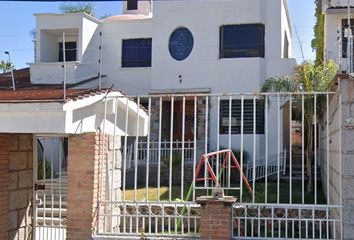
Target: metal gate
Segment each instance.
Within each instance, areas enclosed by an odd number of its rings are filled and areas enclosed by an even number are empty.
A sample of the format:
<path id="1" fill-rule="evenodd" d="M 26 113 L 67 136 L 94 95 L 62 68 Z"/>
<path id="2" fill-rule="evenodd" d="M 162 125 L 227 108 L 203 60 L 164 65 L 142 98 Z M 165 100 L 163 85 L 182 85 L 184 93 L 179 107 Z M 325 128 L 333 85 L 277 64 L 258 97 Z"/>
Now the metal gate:
<path id="1" fill-rule="evenodd" d="M 106 189 L 100 194 L 97 237 L 126 238 L 199 238 L 202 223 L 200 207 L 195 201 L 198 196 L 212 195 L 214 190 L 223 189 L 226 195 L 237 196 L 238 201 L 232 208 L 232 239 L 283 239 L 292 238 L 315 239 L 340 239 L 342 235 L 341 179 L 334 185 L 333 171 L 341 178 L 340 156 L 334 155 L 336 146 L 329 141 L 340 143 L 332 128 L 339 125 L 340 99 L 336 102 L 336 94 L 332 92 L 279 93 L 187 94 L 141 96 L 122 96 L 105 99 L 104 116 L 108 123 L 102 127 L 103 133 L 109 135 L 106 167 L 102 168 L 101 183 Z M 254 194 L 249 194 L 242 180 L 242 174 L 231 172 L 231 167 L 220 162 L 223 158 L 217 155 L 211 164 L 216 179 L 225 185 L 212 183 L 206 164 L 198 177 L 195 171 L 200 155 L 218 151 L 231 148 L 243 172 L 247 172 Z M 176 102 L 181 102 L 182 110 L 182 120 L 180 124 L 175 120 L 179 113 L 174 108 Z M 294 122 L 301 127 L 301 141 L 298 133 L 293 131 Z M 306 141 L 305 132 L 312 128 L 313 139 Z M 180 131 L 179 138 L 180 146 L 175 145 L 175 131 Z M 186 102 L 192 102 L 193 112 L 187 112 Z M 192 137 L 186 137 L 187 128 L 191 128 Z M 127 105 L 129 99 L 136 99 L 136 104 Z M 311 191 L 307 190 L 307 183 L 312 183 Z M 117 129 L 110 126 L 109 121 L 113 122 Z M 139 133 L 139 129 L 147 129 L 144 133 Z M 306 149 L 312 149 L 313 153 L 306 153 Z M 195 181 L 202 177 L 204 182 Z"/>
<path id="2" fill-rule="evenodd" d="M 62 240 L 66 239 L 67 198 L 67 149 L 68 143 L 67 138 L 55 136 L 36 136 L 34 140 L 34 203 L 34 216 L 33 220 L 34 224 L 33 233 L 33 239 L 38 240 L 54 239 L 58 240 Z"/>

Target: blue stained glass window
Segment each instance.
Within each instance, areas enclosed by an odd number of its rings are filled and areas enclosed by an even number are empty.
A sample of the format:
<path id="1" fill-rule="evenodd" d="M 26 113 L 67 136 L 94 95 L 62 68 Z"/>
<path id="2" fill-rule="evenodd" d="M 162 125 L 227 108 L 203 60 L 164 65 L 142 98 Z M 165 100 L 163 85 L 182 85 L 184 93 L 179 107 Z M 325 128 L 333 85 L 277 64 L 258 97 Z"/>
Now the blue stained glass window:
<path id="1" fill-rule="evenodd" d="M 185 59 L 189 56 L 192 51 L 194 43 L 193 35 L 192 35 L 191 31 L 184 27 L 179 27 L 181 28 L 176 29 L 171 35 L 169 43 L 169 50 L 172 57 L 176 60 L 181 61 Z"/>
<path id="2" fill-rule="evenodd" d="M 137 67 L 151 67 L 152 49 L 151 44 L 152 46 L 152 39 L 150 38 L 142 38 L 140 39 L 135 39 L 123 40 L 122 45 L 122 67 L 126 68 Z"/>
<path id="3" fill-rule="evenodd" d="M 227 25 L 220 27 L 220 58 L 239 58 L 260 57 L 264 57 L 265 51 L 265 28 L 263 24 L 244 24 L 240 25 Z"/>

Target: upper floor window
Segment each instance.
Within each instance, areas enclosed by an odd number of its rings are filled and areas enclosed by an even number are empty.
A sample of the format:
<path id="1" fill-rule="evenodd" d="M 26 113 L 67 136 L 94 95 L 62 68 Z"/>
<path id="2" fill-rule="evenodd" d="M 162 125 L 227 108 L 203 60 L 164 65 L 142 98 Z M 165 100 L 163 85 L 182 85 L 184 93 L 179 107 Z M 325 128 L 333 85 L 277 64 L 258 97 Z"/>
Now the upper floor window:
<path id="1" fill-rule="evenodd" d="M 140 39 L 135 39 L 123 40 L 122 43 L 122 67 L 127 67 L 125 68 L 134 67 L 151 67 L 152 50 L 151 46 L 152 42 L 152 38 L 142 38 Z"/>
<path id="2" fill-rule="evenodd" d="M 138 0 L 127 0 L 127 10 L 137 10 L 138 8 Z"/>
<path id="3" fill-rule="evenodd" d="M 245 99 L 243 106 L 243 134 L 253 134 L 254 120 L 254 106 L 256 111 L 256 118 L 255 122 L 256 126 L 256 134 L 264 134 L 264 109 L 263 102 L 259 100 L 256 100 L 256 107 L 254 104 L 253 99 Z M 241 124 L 242 122 L 241 117 L 241 113 L 242 105 L 241 107 L 242 100 L 231 100 L 231 134 L 241 134 Z M 229 129 L 230 115 L 229 117 L 230 101 L 228 100 L 220 100 L 220 134 L 229 134 Z"/>
<path id="4" fill-rule="evenodd" d="M 241 25 L 226 25 L 220 27 L 220 58 L 237 58 L 264 57 L 265 53 L 265 28 L 263 24 L 243 24 Z"/>
<path id="5" fill-rule="evenodd" d="M 77 60 L 77 44 L 74 40 L 74 42 L 65 42 L 65 61 L 75 61 Z M 60 42 L 59 45 L 59 57 L 58 61 L 61 62 L 63 62 L 64 61 L 63 48 L 63 42 Z"/>
<path id="6" fill-rule="evenodd" d="M 348 19 L 342 19 L 342 56 L 343 58 L 347 58 L 347 54 L 348 38 L 348 33 L 347 35 L 346 30 L 348 27 Z M 353 19 L 350 20 L 351 28 L 352 33 L 354 33 L 354 19 Z"/>

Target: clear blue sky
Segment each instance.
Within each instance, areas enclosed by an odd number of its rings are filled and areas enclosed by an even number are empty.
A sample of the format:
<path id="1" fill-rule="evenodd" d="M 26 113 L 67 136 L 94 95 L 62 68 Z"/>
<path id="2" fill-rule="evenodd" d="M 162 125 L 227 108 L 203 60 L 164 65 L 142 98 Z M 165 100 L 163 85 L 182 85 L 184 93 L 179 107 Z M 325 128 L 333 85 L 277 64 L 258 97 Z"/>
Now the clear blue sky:
<path id="1" fill-rule="evenodd" d="M 33 43 L 30 35 L 30 31 L 35 28 L 35 20 L 34 13 L 60 13 L 59 6 L 62 2 L 15 2 L 8 2 L 0 1 L 0 17 L 1 21 L 0 42 L 0 51 L 10 51 L 13 62 L 16 68 L 27 67 L 26 63 L 33 62 Z M 300 62 L 302 62 L 302 57 L 294 26 L 296 26 L 303 47 L 305 59 L 314 59 L 314 54 L 311 48 L 311 40 L 313 36 L 314 15 L 315 11 L 314 0 L 288 0 L 290 13 L 293 29 L 293 56 Z M 122 3 L 117 1 L 113 2 L 94 2 L 96 16 L 100 17 L 106 14 L 116 15 L 121 13 Z M 7 56 L 0 52 L 0 60 L 7 59 Z"/>

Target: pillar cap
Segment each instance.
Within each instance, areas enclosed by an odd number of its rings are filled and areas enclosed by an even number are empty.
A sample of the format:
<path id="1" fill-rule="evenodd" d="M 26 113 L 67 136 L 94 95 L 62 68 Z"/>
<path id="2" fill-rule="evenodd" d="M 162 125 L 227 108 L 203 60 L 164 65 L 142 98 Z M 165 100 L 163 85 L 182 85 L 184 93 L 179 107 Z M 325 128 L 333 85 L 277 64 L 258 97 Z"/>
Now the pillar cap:
<path id="1" fill-rule="evenodd" d="M 210 196 L 200 196 L 202 197 L 198 197 L 196 200 L 197 203 L 203 205 L 211 205 L 220 204 L 227 205 L 231 205 L 237 201 L 237 198 L 232 196 L 225 196 L 221 198 L 217 198 Z"/>

